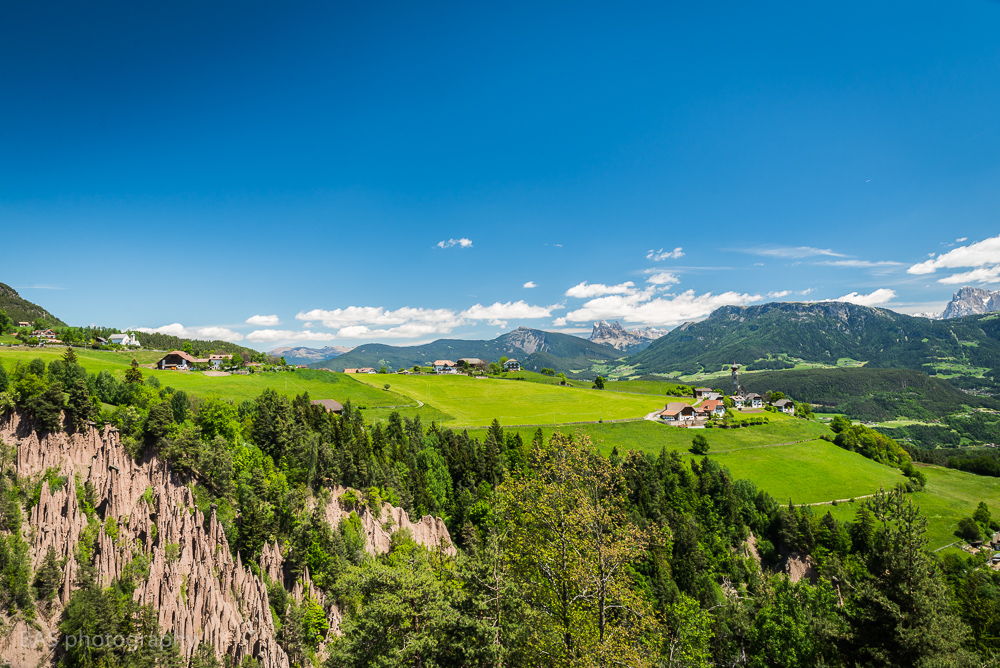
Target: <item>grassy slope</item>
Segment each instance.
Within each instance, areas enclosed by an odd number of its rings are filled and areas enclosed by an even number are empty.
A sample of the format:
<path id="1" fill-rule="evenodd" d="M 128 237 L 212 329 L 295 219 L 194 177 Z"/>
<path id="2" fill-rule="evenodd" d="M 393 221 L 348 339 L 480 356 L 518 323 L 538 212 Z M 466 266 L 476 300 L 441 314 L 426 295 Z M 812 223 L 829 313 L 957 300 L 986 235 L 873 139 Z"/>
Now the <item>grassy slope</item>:
<path id="1" fill-rule="evenodd" d="M 954 470 L 931 466 L 921 466 L 921 470 L 927 475 L 928 481 L 924 490 L 910 496 L 928 519 L 928 548 L 936 550 L 959 540 L 954 533 L 961 518 L 971 516 L 979 501 L 985 501 L 994 513 L 1000 506 L 1000 482 L 996 478 L 981 476 Z M 842 504 L 836 507 L 817 507 L 817 512 L 829 510 L 837 519 L 843 521 L 853 519 L 857 510 L 857 504 Z"/>
<path id="2" fill-rule="evenodd" d="M 353 377 L 321 371 L 307 370 L 279 373 L 262 373 L 245 376 L 208 377 L 203 374 L 143 369 L 143 374 L 157 377 L 163 386 L 169 386 L 198 396 L 228 399 L 238 402 L 252 399 L 265 389 L 273 389 L 286 396 L 292 397 L 305 391 L 314 399 L 335 399 L 341 402 L 348 400 L 368 407 L 410 405 L 415 403 L 411 398 L 358 382 Z M 140 363 L 147 364 L 162 358 L 162 353 L 149 351 L 121 352 L 74 349 L 81 363 L 88 372 L 110 371 L 123 373 L 134 356 Z M 65 348 L 53 347 L 37 349 L 0 349 L 0 362 L 10 370 L 18 361 L 25 362 L 40 357 L 47 363 L 62 356 Z"/>
<path id="3" fill-rule="evenodd" d="M 74 348 L 75 353 L 86 370 L 92 372 L 124 370 L 134 357 L 141 364 L 149 364 L 158 360 L 163 356 L 163 352 L 145 351 L 141 350 L 124 352 L 94 350 L 83 348 Z M 34 348 L 19 347 L 11 348 L 0 348 L 0 360 L 8 370 L 13 368 L 17 362 L 27 363 L 36 358 L 42 358 L 46 364 L 62 357 L 66 350 L 64 346 L 50 346 L 52 347 Z"/>
<path id="4" fill-rule="evenodd" d="M 465 376 L 391 376 L 363 375 L 357 377 L 361 382 L 379 386 L 388 381 L 393 389 L 454 417 L 454 424 L 464 426 L 486 426 L 496 417 L 503 424 L 538 424 L 637 418 L 663 406 L 665 400 L 655 396 L 619 393 L 569 387 L 554 387 L 538 383 L 496 379 L 478 380 Z"/>

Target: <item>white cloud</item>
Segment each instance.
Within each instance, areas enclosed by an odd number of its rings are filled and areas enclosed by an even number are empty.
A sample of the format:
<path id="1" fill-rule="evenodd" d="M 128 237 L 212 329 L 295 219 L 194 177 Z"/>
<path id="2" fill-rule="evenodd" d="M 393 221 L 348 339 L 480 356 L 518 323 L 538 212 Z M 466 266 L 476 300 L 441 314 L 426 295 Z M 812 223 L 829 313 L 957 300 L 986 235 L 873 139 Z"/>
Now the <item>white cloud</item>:
<path id="1" fill-rule="evenodd" d="M 266 342 L 291 341 L 329 341 L 335 339 L 335 334 L 323 332 L 305 331 L 265 329 L 261 330 L 256 330 L 247 335 L 246 340 L 259 343 Z"/>
<path id="2" fill-rule="evenodd" d="M 536 283 L 532 281 L 527 281 L 529 282 L 524 283 L 522 287 L 525 288 L 533 288 L 538 287 Z"/>
<path id="3" fill-rule="evenodd" d="M 960 237 L 955 240 L 955 243 L 961 243 L 967 241 L 968 237 Z"/>
<path id="4" fill-rule="evenodd" d="M 657 261 L 661 261 L 667 259 L 676 259 L 686 255 L 682 251 L 682 247 L 678 247 L 670 251 L 665 252 L 663 248 L 655 251 L 651 249 L 647 252 L 646 259 Z"/>
<path id="5" fill-rule="evenodd" d="M 139 327 L 133 329 L 135 331 L 150 333 L 157 333 L 189 339 L 208 340 L 222 340 L 234 342 L 243 340 L 243 335 L 230 329 L 216 326 L 209 326 L 188 328 L 179 323 L 174 323 L 156 328 Z"/>
<path id="6" fill-rule="evenodd" d="M 923 262 L 915 264 L 908 268 L 907 273 L 919 275 L 934 273 L 937 269 L 969 267 L 981 267 L 1000 264 L 1000 235 L 965 246 L 956 248 L 948 252 Z"/>
<path id="7" fill-rule="evenodd" d="M 275 326 L 281 324 L 278 315 L 253 315 L 245 321 L 247 324 L 261 326 Z"/>
<path id="8" fill-rule="evenodd" d="M 460 313 L 459 317 L 475 321 L 486 319 L 490 325 L 505 328 L 509 319 L 526 319 L 550 317 L 553 310 L 562 307 L 556 306 L 543 307 L 530 305 L 520 299 L 520 301 L 503 303 L 497 302 L 489 306 L 477 304 Z"/>
<path id="9" fill-rule="evenodd" d="M 679 283 L 680 279 L 674 274 L 667 272 L 661 272 L 651 275 L 646 281 L 654 285 L 671 285 Z"/>
<path id="10" fill-rule="evenodd" d="M 995 265 L 991 267 L 982 267 L 971 270 L 967 272 L 955 274 L 940 279 L 936 282 L 944 284 L 955 284 L 977 282 L 982 284 L 1000 282 L 1000 265 Z"/>
<path id="11" fill-rule="evenodd" d="M 889 302 L 896 297 L 896 292 L 891 289 L 882 288 L 868 294 L 861 294 L 857 292 L 853 292 L 838 298 L 830 301 L 846 302 L 866 306 L 875 306 L 885 304 Z"/>
<path id="12" fill-rule="evenodd" d="M 802 258 L 816 256 L 823 256 L 846 257 L 846 255 L 832 251 L 831 249 L 822 249 L 814 247 L 804 246 L 797 247 L 760 247 L 745 249 L 739 249 L 747 253 L 766 256 L 785 258 Z"/>
<path id="13" fill-rule="evenodd" d="M 762 300 L 762 295 L 743 294 L 730 291 L 716 295 L 709 293 L 697 296 L 692 289 L 671 298 L 661 297 L 652 298 L 654 291 L 632 291 L 626 294 L 604 296 L 590 300 L 582 307 L 557 320 L 553 325 L 562 327 L 567 321 L 578 322 L 594 321 L 604 319 L 619 319 L 649 326 L 668 327 L 707 316 L 717 308 L 727 305 L 743 305 Z"/>
<path id="14" fill-rule="evenodd" d="M 853 268 L 871 268 L 878 267 L 899 266 L 904 263 L 893 261 L 878 261 L 856 260 L 839 260 L 835 261 L 824 261 L 816 264 L 829 266 Z"/>
<path id="15" fill-rule="evenodd" d="M 569 297 L 584 298 L 589 298 L 602 295 L 615 294 L 622 294 L 632 292 L 634 287 L 634 283 L 630 281 L 615 285 L 593 284 L 589 284 L 585 281 L 566 291 L 565 295 Z"/>
<path id="16" fill-rule="evenodd" d="M 443 249 L 458 246 L 462 248 L 469 248 L 473 245 L 470 239 L 466 238 L 461 238 L 459 239 L 449 239 L 440 241 L 436 246 Z"/>
<path id="17" fill-rule="evenodd" d="M 560 317 L 553 320 L 552 325 L 554 327 L 563 327 L 567 325 L 567 319 L 564 317 Z"/>
<path id="18" fill-rule="evenodd" d="M 793 293 L 787 289 L 782 291 L 773 291 L 768 293 L 767 296 L 768 298 L 779 299 L 783 298 Z"/>

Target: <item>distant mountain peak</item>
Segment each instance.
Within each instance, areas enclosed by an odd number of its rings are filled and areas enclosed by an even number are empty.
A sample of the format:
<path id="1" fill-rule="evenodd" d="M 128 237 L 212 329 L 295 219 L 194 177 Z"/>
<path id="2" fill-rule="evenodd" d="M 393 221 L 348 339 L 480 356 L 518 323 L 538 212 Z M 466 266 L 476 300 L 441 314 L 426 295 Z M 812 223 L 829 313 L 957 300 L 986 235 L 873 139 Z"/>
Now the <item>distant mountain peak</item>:
<path id="1" fill-rule="evenodd" d="M 641 329 L 627 330 L 617 321 L 610 323 L 604 319 L 595 323 L 589 340 L 593 342 L 611 346 L 619 350 L 632 352 L 647 345 L 652 341 L 666 334 L 668 331 L 649 327 Z"/>
<path id="2" fill-rule="evenodd" d="M 942 314 L 943 319 L 955 318 L 970 315 L 978 315 L 996 311 L 1000 311 L 1000 291 L 994 291 L 968 286 L 963 286 L 954 295 Z"/>

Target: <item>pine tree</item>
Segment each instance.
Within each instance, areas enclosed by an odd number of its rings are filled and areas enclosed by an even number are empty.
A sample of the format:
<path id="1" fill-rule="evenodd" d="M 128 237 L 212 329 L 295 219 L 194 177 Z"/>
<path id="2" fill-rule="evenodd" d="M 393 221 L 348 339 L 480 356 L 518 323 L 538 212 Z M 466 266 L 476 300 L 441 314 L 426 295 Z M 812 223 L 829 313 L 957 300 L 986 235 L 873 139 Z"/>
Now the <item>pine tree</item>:
<path id="1" fill-rule="evenodd" d="M 35 583 L 36 599 L 45 603 L 50 607 L 58 591 L 62 581 L 62 569 L 56 556 L 54 547 L 50 545 L 43 560 L 42 564 L 35 576 Z"/>
<path id="2" fill-rule="evenodd" d="M 142 383 L 143 377 L 142 373 L 139 369 L 139 365 L 136 359 L 133 357 L 130 367 L 126 372 L 125 377 L 125 381 L 127 384 L 134 385 Z"/>
<path id="3" fill-rule="evenodd" d="M 881 491 L 865 503 L 874 523 L 870 549 L 862 556 L 869 576 L 859 583 L 849 607 L 852 630 L 849 653 L 856 665 L 887 666 L 971 666 L 971 656 L 961 647 L 969 632 L 951 608 L 948 592 L 934 564 L 925 551 L 926 520 L 900 489 L 888 493 Z"/>

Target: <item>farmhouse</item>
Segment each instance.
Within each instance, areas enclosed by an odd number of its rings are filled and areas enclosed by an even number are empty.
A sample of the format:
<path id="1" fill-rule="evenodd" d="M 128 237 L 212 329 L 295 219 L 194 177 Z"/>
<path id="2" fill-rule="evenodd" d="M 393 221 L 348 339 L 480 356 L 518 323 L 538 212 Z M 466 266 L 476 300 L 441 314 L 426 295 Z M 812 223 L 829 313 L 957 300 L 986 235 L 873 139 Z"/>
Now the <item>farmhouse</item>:
<path id="1" fill-rule="evenodd" d="M 763 397 L 755 392 L 745 396 L 745 405 L 752 408 L 761 408 L 763 405 Z"/>
<path id="2" fill-rule="evenodd" d="M 226 364 L 231 362 L 233 356 L 229 354 L 222 355 L 218 354 L 209 355 L 208 362 L 213 369 L 217 369 Z"/>
<path id="3" fill-rule="evenodd" d="M 123 334 L 114 334 L 109 337 L 109 343 L 113 345 L 120 345 L 124 346 L 137 347 L 141 345 L 138 340 L 127 333 Z"/>
<path id="4" fill-rule="evenodd" d="M 17 327 L 21 328 L 30 327 L 33 325 L 29 322 L 20 321 L 17 323 Z"/>
<path id="5" fill-rule="evenodd" d="M 357 369 L 355 373 L 366 374 L 376 374 L 377 372 L 375 368 L 371 367 L 363 367 Z"/>
<path id="6" fill-rule="evenodd" d="M 722 400 L 710 399 L 702 402 L 698 407 L 699 412 L 705 417 L 717 416 L 721 417 L 725 415 L 725 406 Z"/>
<path id="7" fill-rule="evenodd" d="M 456 373 L 455 362 L 448 360 L 436 360 L 433 365 L 435 373 Z"/>
<path id="8" fill-rule="evenodd" d="M 745 401 L 745 397 L 742 395 L 734 395 L 730 397 L 733 402 L 735 408 L 743 408 Z"/>
<path id="9" fill-rule="evenodd" d="M 461 366 L 462 362 L 465 362 L 470 368 L 475 369 L 485 370 L 488 366 L 488 362 L 479 358 L 462 358 L 458 360 L 459 366 Z"/>
<path id="10" fill-rule="evenodd" d="M 321 406 L 328 412 L 331 412 L 340 415 L 343 411 L 343 405 L 336 401 L 331 399 L 325 399 L 323 400 L 312 400 L 310 404 Z"/>
<path id="11" fill-rule="evenodd" d="M 53 340 L 57 338 L 56 333 L 50 329 L 43 330 L 36 330 L 31 333 L 31 336 L 37 338 L 42 339 Z"/>
<path id="12" fill-rule="evenodd" d="M 194 368 L 194 365 L 200 363 L 208 363 L 208 359 L 195 358 L 186 352 L 175 350 L 167 354 L 157 362 L 156 368 L 163 370 L 169 369 L 178 370 L 188 370 Z"/>
<path id="13" fill-rule="evenodd" d="M 774 407 L 787 414 L 794 414 L 795 410 L 794 402 L 788 399 L 783 398 L 776 401 L 772 404 Z"/>
<path id="14" fill-rule="evenodd" d="M 688 421 L 694 421 L 697 417 L 697 411 L 691 405 L 681 402 L 672 402 L 667 404 L 664 410 L 660 412 L 660 418 L 665 422 L 677 423 Z"/>
<path id="15" fill-rule="evenodd" d="M 694 392 L 695 398 L 699 399 L 706 398 L 709 394 L 713 392 L 710 388 L 696 388 Z"/>
<path id="16" fill-rule="evenodd" d="M 515 359 L 510 359 L 504 362 L 503 369 L 505 371 L 520 371 L 521 369 L 520 363 Z"/>

